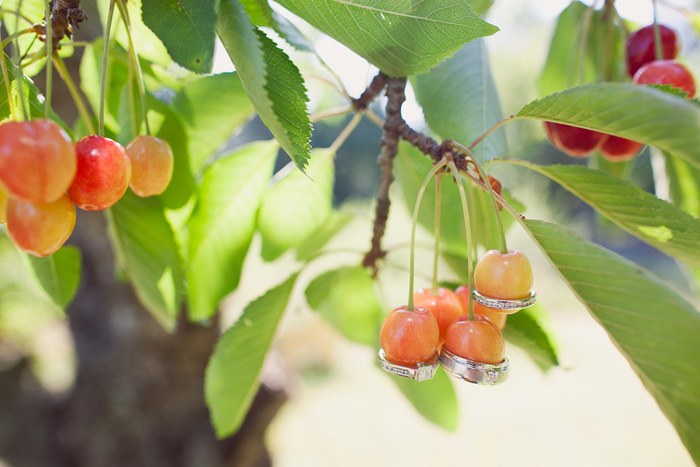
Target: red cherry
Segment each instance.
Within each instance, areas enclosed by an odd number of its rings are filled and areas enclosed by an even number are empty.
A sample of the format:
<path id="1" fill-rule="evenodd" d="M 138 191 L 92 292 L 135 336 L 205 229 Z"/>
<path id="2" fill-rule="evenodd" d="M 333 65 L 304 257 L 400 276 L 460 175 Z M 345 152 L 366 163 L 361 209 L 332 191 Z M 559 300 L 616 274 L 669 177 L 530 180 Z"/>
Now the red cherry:
<path id="1" fill-rule="evenodd" d="M 444 347 L 457 356 L 480 363 L 491 364 L 497 364 L 503 362 L 505 357 L 505 342 L 499 330 L 485 316 L 475 315 L 475 320 L 468 320 L 467 316 L 461 317 L 450 326 L 448 330 Z"/>
<path id="2" fill-rule="evenodd" d="M 76 217 L 75 207 L 68 196 L 64 194 L 59 199 L 49 203 L 32 203 L 9 198 L 7 202 L 7 231 L 14 244 L 23 251 L 35 256 L 44 257 L 53 253 L 61 247 L 70 236 L 74 228 Z"/>
<path id="3" fill-rule="evenodd" d="M 68 189 L 76 173 L 76 155 L 72 142 L 67 134 L 57 124 L 49 120 L 40 119 L 29 121 L 8 121 L 0 126 L 0 181 L 7 192 L 15 198 L 30 202 L 45 203 L 55 201 Z"/>
<path id="4" fill-rule="evenodd" d="M 421 289 L 414 293 L 413 298 L 416 307 L 425 309 L 431 312 L 436 318 L 440 331 L 440 341 L 444 340 L 447 329 L 451 323 L 464 313 L 459 299 L 451 290 L 439 287 L 434 295 L 429 287 L 425 289 Z"/>
<path id="5" fill-rule="evenodd" d="M 439 344 L 439 327 L 436 319 L 431 313 L 424 309 L 417 308 L 413 311 L 408 311 L 406 306 L 395 309 L 387 316 L 381 328 L 380 335 L 380 343 L 386 359 L 392 362 L 403 364 L 414 364 L 429 360 L 437 351 Z"/>
<path id="6" fill-rule="evenodd" d="M 654 25 L 650 25 L 636 31 L 630 35 L 626 42 L 627 69 L 630 76 L 634 76 L 638 69 L 656 59 L 655 42 Z M 676 33 L 671 29 L 663 25 L 659 25 L 662 45 L 662 55 L 664 59 L 673 59 L 679 54 L 680 45 Z"/>
<path id="7" fill-rule="evenodd" d="M 598 148 L 604 142 L 608 135 L 595 131 L 563 124 L 545 121 L 544 124 L 546 134 L 553 146 L 569 155 L 573 157 L 581 158 L 586 157 Z"/>
<path id="8" fill-rule="evenodd" d="M 601 154 L 608 160 L 613 162 L 620 161 L 624 161 L 633 159 L 644 145 L 642 143 L 619 137 L 610 135 L 600 149 Z"/>
<path id="9" fill-rule="evenodd" d="M 688 69 L 679 63 L 673 60 L 660 60 L 651 62 L 641 67 L 634 76 L 633 80 L 636 85 L 649 84 L 670 85 L 679 88 L 688 93 L 688 98 L 694 98 L 696 91 L 696 87 L 694 79 Z"/>
<path id="10" fill-rule="evenodd" d="M 491 323 L 496 326 L 499 331 L 503 331 L 506 324 L 507 314 L 499 312 L 498 310 L 484 306 L 473 300 L 473 311 L 475 315 L 480 315 L 488 318 Z M 463 314 L 468 314 L 468 303 L 470 294 L 470 290 L 468 286 L 464 285 L 457 288 L 455 292 L 461 303 L 464 311 Z"/>
<path id="11" fill-rule="evenodd" d="M 91 211 L 107 209 L 116 203 L 123 195 L 128 187 L 131 176 L 131 164 L 125 149 L 118 143 L 108 138 L 92 135 L 84 138 L 77 142 L 75 147 L 78 160 L 78 167 L 75 179 L 68 192 L 72 200 L 79 208 Z"/>

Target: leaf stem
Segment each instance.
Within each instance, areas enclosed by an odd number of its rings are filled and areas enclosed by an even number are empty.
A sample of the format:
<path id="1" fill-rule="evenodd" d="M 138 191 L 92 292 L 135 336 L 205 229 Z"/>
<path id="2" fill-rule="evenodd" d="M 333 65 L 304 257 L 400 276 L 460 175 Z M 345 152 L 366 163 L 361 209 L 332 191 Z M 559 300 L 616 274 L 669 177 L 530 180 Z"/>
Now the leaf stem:
<path id="1" fill-rule="evenodd" d="M 23 119 L 28 121 L 31 117 L 28 111 L 27 105 L 25 101 L 24 90 L 24 76 L 23 74 L 20 56 L 20 50 L 18 40 L 19 34 L 15 33 L 7 39 L 9 40 L 14 37 L 14 47 L 12 47 L 13 62 L 16 62 L 16 81 L 18 85 L 19 98 L 22 111 Z M 19 21 L 20 17 L 19 15 L 15 17 L 15 30 L 19 30 Z M 22 0 L 18 1 L 17 11 L 21 11 Z M 7 99 L 11 99 L 10 95 Z"/>
<path id="2" fill-rule="evenodd" d="M 147 135 L 151 134 L 150 128 L 147 117 L 147 108 L 145 84 L 139 58 L 134 45 L 130 19 L 128 13 L 125 3 L 125 0 L 117 0 L 120 12 L 124 21 L 130 47 L 131 57 L 135 66 L 137 77 L 138 88 L 142 106 L 142 113 Z"/>
<path id="3" fill-rule="evenodd" d="M 45 118 L 49 119 L 51 114 L 52 84 L 53 73 L 51 56 L 53 55 L 53 43 L 52 28 L 50 4 L 49 0 L 45 0 L 46 42 L 46 93 L 44 107 L 45 105 Z"/>
<path id="4" fill-rule="evenodd" d="M 89 134 L 95 134 L 95 130 L 93 122 L 93 119 L 84 103 L 80 94 L 68 71 L 62 58 L 58 54 L 53 56 L 54 65 L 60 76 L 66 85 L 80 115 L 85 124 Z"/>
<path id="5" fill-rule="evenodd" d="M 419 208 L 425 191 L 430 180 L 439 170 L 447 164 L 447 159 L 441 159 L 428 173 L 419 189 L 413 214 L 411 236 L 411 244 L 409 266 L 409 278 L 408 299 L 408 303 L 407 307 L 408 311 L 414 311 L 413 293 L 414 285 L 415 257 L 415 238 L 418 219 Z"/>
<path id="6" fill-rule="evenodd" d="M 441 200 L 441 191 L 442 173 L 438 172 L 435 176 L 436 199 L 435 202 L 435 232 L 434 255 L 432 277 L 432 292 L 435 296 L 438 292 L 438 262 L 440 251 L 440 228 Z"/>
<path id="7" fill-rule="evenodd" d="M 471 150 L 480 143 L 487 137 L 492 133 L 501 127 L 510 122 L 520 118 L 514 115 L 511 116 L 498 122 L 490 128 L 484 133 L 472 142 L 467 148 L 467 149 Z"/>
<path id="8" fill-rule="evenodd" d="M 309 117 L 312 122 L 317 122 L 324 119 L 349 114 L 354 110 L 352 106 L 347 105 L 324 110 L 313 114 Z"/>
<path id="9" fill-rule="evenodd" d="M 362 112 L 356 112 L 354 116 L 330 146 L 328 147 L 328 151 L 334 155 L 342 145 L 352 133 L 357 126 L 360 122 L 362 118 Z"/>
<path id="10" fill-rule="evenodd" d="M 473 258 L 471 252 L 473 242 L 471 232 L 468 205 L 462 179 L 454 161 L 450 160 L 448 164 L 456 180 L 462 205 L 467 241 L 468 253 L 467 257 L 468 263 L 468 283 L 469 287 L 468 314 L 468 318 L 470 321 L 474 320 L 473 301 L 471 291 L 474 291 L 473 280 Z"/>
<path id="11" fill-rule="evenodd" d="M 114 10 L 116 0 L 111 0 L 110 3 L 109 11 L 104 34 L 104 44 L 102 62 L 101 77 L 100 98 L 99 103 L 98 132 L 99 136 L 104 136 L 104 117 L 105 109 L 106 85 L 109 48 L 110 46 L 110 36 Z"/>
<path id="12" fill-rule="evenodd" d="M 495 197 L 495 194 L 488 179 L 488 176 L 482 165 L 476 156 L 466 147 L 455 141 L 450 140 L 451 146 L 456 149 L 465 152 L 470 158 L 470 159 L 474 164 L 481 178 L 488 189 L 488 192 L 492 202 L 493 211 L 496 219 L 497 228 L 499 233 L 500 247 L 500 252 L 503 254 L 507 254 L 508 252 L 503 225 L 499 213 L 498 204 Z"/>
<path id="13" fill-rule="evenodd" d="M 2 43 L 2 48 L 6 47 L 11 41 L 20 36 L 26 34 L 35 32 L 33 28 L 28 28 L 23 30 L 14 33 L 8 36 Z"/>

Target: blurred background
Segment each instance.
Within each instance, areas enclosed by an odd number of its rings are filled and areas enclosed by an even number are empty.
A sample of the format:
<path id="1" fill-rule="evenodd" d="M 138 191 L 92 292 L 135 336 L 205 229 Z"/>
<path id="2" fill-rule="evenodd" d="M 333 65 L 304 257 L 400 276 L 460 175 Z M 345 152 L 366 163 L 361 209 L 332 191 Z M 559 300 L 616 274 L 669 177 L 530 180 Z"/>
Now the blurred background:
<path id="1" fill-rule="evenodd" d="M 450 433 L 421 418 L 387 375 L 376 366 L 376 350 L 349 342 L 305 305 L 302 287 L 297 290 L 263 372 L 263 383 L 284 393 L 287 398 L 264 437 L 274 466 L 476 465 L 481 466 L 687 466 L 694 465 L 675 432 L 650 395 L 602 330 L 559 278 L 529 238 L 515 227 L 508 234 L 509 246 L 526 252 L 533 265 L 538 300 L 551 316 L 550 326 L 557 339 L 561 366 L 544 373 L 523 351 L 512 345 L 506 350 L 513 367 L 507 383 L 496 387 L 482 387 L 454 381 L 459 403 L 459 427 Z M 0 372 L 25 360 L 38 385 L 59 399 L 75 385 L 76 361 L 74 346 L 66 320 L 36 289 L 19 255 L 4 235 L 0 235 Z M 497 0 L 485 18 L 502 30 L 486 41 L 504 115 L 513 114 L 538 95 L 537 85 L 557 15 L 570 3 L 566 0 Z M 623 233 L 600 224 L 593 212 L 566 192 L 536 175 L 511 168 L 493 167 L 493 172 L 513 195 L 527 206 L 527 217 L 560 222 L 654 271 L 686 296 L 697 297 L 697 291 L 676 262 Z M 358 216 L 327 248 L 343 249 L 369 246 L 372 221 L 371 208 L 379 173 L 375 163 L 381 131 L 366 119 L 338 153 L 336 205 Z M 295 260 L 289 255 L 270 265 L 259 259 L 260 242 L 254 241 L 239 290 L 226 300 L 223 323 L 231 323 L 246 304 L 295 270 Z M 507 126 L 510 156 L 546 163 L 573 163 L 547 143 L 539 122 L 520 121 Z M 325 35 L 315 41 L 320 54 L 340 76 L 351 95 L 359 96 L 377 71 Z M 681 56 L 697 78 L 700 74 L 698 32 L 681 9 L 700 10 L 699 1 L 659 1 L 659 20 L 679 31 L 682 45 Z M 393 249 L 379 279 L 379 294 L 387 311 L 406 302 L 408 248 Z M 385 245 L 407 245 L 411 220 L 396 186 Z M 616 0 L 619 13 L 632 24 L 645 25 L 652 23 L 651 1 Z M 342 96 L 322 84 L 310 81 L 311 113 L 343 104 Z M 357 264 L 360 250 L 321 260 L 303 272 L 302 283 L 325 269 Z M 652 156 L 647 149 L 635 162 L 631 180 L 639 186 L 653 192 Z M 327 147 L 348 120 L 341 118 L 317 124 L 312 145 Z M 419 247 L 417 287 L 430 285 L 431 249 Z M 269 136 L 256 119 L 230 142 L 230 147 Z M 403 116 L 414 128 L 424 130 L 422 114 L 409 90 Z M 234 69 L 222 48 L 218 50 L 215 73 Z M 305 73 L 318 68 L 312 60 L 289 51 Z M 419 231 L 419 244 L 431 244 L 427 233 Z M 69 102 L 59 114 L 74 118 Z M 456 279 L 445 264 L 443 281 Z M 380 114 L 383 104 L 381 98 L 373 107 Z M 0 378 L 0 405 L 3 409 L 3 386 Z M 0 409 L 0 439 L 3 427 Z"/>

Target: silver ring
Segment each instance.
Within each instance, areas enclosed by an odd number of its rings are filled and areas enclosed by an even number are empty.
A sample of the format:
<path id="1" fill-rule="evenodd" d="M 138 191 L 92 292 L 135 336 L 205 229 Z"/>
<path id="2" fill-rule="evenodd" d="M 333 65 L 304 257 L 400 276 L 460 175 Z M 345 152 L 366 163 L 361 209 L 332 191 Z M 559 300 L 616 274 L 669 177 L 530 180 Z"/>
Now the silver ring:
<path id="1" fill-rule="evenodd" d="M 460 357 L 452 353 L 443 347 L 440 354 L 440 362 L 445 370 L 454 377 L 468 382 L 480 385 L 494 385 L 502 383 L 507 379 L 510 368 L 510 363 L 508 359 L 504 357 L 504 361 L 498 364 L 489 364 L 481 363 Z"/>
<path id="2" fill-rule="evenodd" d="M 438 356 L 437 351 L 427 362 L 420 362 L 416 364 L 399 364 L 388 361 L 385 357 L 383 349 L 380 349 L 378 355 L 378 360 L 381 367 L 389 373 L 418 381 L 432 380 L 439 365 Z"/>
<path id="3" fill-rule="evenodd" d="M 536 293 L 533 291 L 530 296 L 523 299 L 509 300 L 490 298 L 481 294 L 475 289 L 472 294 L 475 301 L 484 306 L 495 309 L 503 313 L 513 313 L 517 310 L 531 306 L 536 302 Z"/>

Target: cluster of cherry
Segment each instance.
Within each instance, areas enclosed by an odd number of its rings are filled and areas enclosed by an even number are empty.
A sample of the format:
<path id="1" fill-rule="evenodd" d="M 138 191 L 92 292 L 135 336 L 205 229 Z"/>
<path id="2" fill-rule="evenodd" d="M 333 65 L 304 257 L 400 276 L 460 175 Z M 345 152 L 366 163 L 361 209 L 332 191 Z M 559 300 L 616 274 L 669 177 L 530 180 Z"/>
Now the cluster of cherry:
<path id="1" fill-rule="evenodd" d="M 386 371 L 420 381 L 432 378 L 439 362 L 453 376 L 472 383 L 491 385 L 505 381 L 509 367 L 509 362 L 505 355 L 505 343 L 501 333 L 506 324 L 506 316 L 533 304 L 536 296 L 532 290 L 533 277 L 529 261 L 523 253 L 516 250 L 509 250 L 505 253 L 491 249 L 478 262 L 474 272 L 474 292 L 467 286 L 461 286 L 454 292 L 444 288 L 419 290 L 413 294 L 414 309 L 403 306 L 395 309 L 387 316 L 381 328 L 379 362 Z M 469 300 L 473 300 L 473 320 L 469 315 Z"/>
<path id="2" fill-rule="evenodd" d="M 9 121 L 0 125 L 0 223 L 6 222 L 6 230 L 14 244 L 24 252 L 41 257 L 50 255 L 59 249 L 72 234 L 76 218 L 75 205 L 84 210 L 93 211 L 106 209 L 114 205 L 130 187 L 135 194 L 144 197 L 162 193 L 169 184 L 173 170 L 173 154 L 167 142 L 151 136 L 138 136 L 125 148 L 111 139 L 95 135 L 87 136 L 74 144 L 64 130 L 51 120 L 38 119 L 30 121 Z"/>
<path id="3" fill-rule="evenodd" d="M 632 33 L 626 42 L 627 70 L 634 83 L 640 85 L 650 84 L 669 85 L 678 88 L 687 93 L 687 98 L 694 98 L 696 91 L 695 82 L 692 75 L 685 66 L 674 60 L 679 53 L 680 45 L 675 32 L 666 26 L 658 25 L 662 44 L 662 60 L 656 60 L 654 24 Z M 583 158 L 598 150 L 609 161 L 621 161 L 633 159 L 644 145 L 642 143 L 590 130 L 552 122 L 545 122 L 545 131 L 551 143 L 560 150 L 574 157 Z"/>

